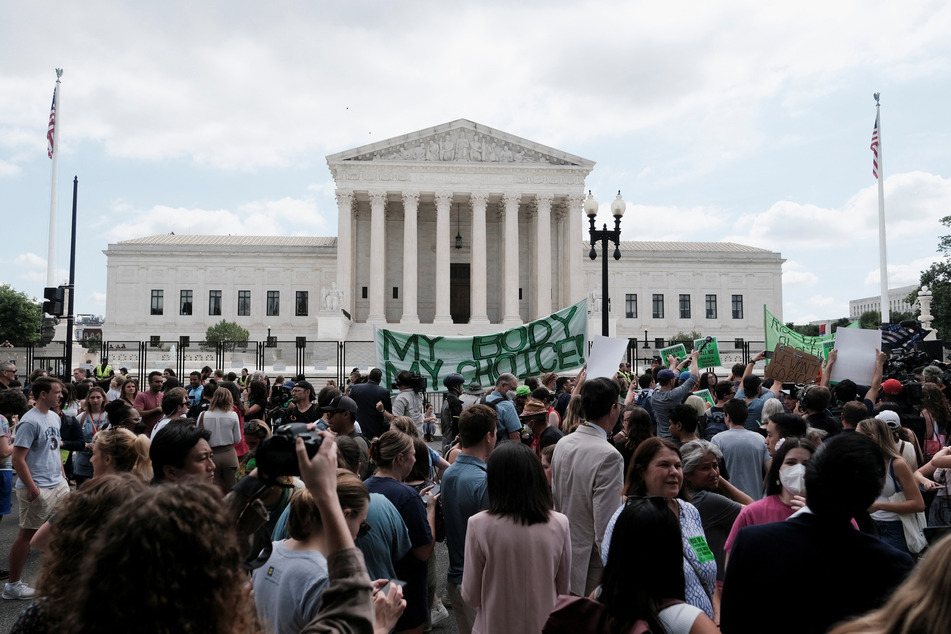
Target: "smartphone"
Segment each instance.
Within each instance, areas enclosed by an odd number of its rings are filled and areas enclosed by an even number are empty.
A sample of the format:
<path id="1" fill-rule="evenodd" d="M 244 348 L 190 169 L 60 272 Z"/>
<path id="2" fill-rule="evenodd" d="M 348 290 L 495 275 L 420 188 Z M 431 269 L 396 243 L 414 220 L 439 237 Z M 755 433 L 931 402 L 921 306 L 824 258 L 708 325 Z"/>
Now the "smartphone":
<path id="1" fill-rule="evenodd" d="M 405 588 L 407 582 L 397 579 L 390 579 L 383 585 L 374 594 L 381 591 L 388 592 L 389 584 L 394 584 L 400 587 Z"/>

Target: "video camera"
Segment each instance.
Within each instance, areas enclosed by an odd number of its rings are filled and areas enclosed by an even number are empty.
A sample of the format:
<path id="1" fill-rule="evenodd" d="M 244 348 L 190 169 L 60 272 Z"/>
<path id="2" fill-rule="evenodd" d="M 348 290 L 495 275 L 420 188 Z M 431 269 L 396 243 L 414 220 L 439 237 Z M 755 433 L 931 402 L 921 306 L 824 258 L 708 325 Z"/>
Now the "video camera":
<path id="1" fill-rule="evenodd" d="M 306 423 L 289 423 L 277 427 L 272 436 L 264 439 L 259 446 L 255 453 L 257 468 L 270 480 L 278 476 L 301 476 L 295 446 L 297 437 L 303 438 L 306 451 L 311 458 L 316 454 L 322 442 L 322 438 L 316 430 L 308 430 Z"/>
<path id="2" fill-rule="evenodd" d="M 397 375 L 396 380 L 392 386 L 392 390 L 398 390 L 402 386 L 410 387 L 414 392 L 421 393 L 426 391 L 428 386 L 428 381 L 426 377 L 424 377 L 417 373 L 412 373 L 405 371 Z"/>

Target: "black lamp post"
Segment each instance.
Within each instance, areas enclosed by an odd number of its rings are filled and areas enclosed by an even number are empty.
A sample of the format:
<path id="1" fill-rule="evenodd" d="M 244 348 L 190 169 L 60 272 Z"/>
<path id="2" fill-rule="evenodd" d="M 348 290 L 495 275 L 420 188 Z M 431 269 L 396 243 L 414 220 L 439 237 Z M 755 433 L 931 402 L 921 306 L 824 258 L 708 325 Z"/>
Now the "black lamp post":
<path id="1" fill-rule="evenodd" d="M 615 244 L 614 259 L 619 260 L 621 256 L 619 248 L 621 219 L 626 209 L 626 204 L 622 197 L 619 189 L 616 199 L 611 203 L 611 210 L 615 220 L 615 226 L 613 230 L 609 230 L 605 222 L 602 230 L 596 229 L 595 218 L 599 209 L 599 205 L 590 191 L 584 205 L 584 209 L 589 219 L 589 231 L 591 246 L 589 255 L 592 260 L 597 259 L 596 243 L 600 241 L 602 258 L 602 336 L 609 336 L 609 320 L 608 267 L 607 252 L 609 240 Z"/>

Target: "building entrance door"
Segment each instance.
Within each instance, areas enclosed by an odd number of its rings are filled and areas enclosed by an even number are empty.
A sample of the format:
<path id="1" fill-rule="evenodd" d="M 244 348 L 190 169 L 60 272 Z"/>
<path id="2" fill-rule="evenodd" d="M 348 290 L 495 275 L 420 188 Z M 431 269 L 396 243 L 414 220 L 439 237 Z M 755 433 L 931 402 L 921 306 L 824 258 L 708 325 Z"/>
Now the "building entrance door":
<path id="1" fill-rule="evenodd" d="M 467 324 L 471 316 L 470 293 L 470 264 L 465 263 L 450 264 L 450 313 L 453 323 Z"/>

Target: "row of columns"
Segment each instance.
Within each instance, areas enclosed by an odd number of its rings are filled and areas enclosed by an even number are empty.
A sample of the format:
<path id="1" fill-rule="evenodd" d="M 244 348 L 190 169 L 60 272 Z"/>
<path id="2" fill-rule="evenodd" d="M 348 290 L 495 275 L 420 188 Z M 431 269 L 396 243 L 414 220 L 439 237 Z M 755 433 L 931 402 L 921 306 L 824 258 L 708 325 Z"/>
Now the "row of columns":
<path id="1" fill-rule="evenodd" d="M 583 296 L 581 262 L 574 262 L 582 241 L 581 220 L 583 197 L 579 195 L 565 196 L 567 209 L 558 228 L 564 251 L 558 256 L 559 270 L 551 271 L 551 226 L 553 194 L 531 194 L 530 212 L 536 215 L 533 255 L 538 273 L 533 283 L 535 313 L 533 319 L 545 316 L 552 311 L 552 278 L 560 279 L 561 290 L 571 303 Z M 502 226 L 501 263 L 501 324 L 505 326 L 522 324 L 519 306 L 519 208 L 523 195 L 505 192 L 501 197 L 500 218 Z M 490 323 L 487 313 L 487 258 L 486 215 L 489 193 L 469 193 L 472 216 L 472 239 L 470 291 L 471 324 L 486 325 Z M 418 324 L 418 219 L 420 191 L 400 192 L 404 210 L 402 311 L 401 324 Z M 436 191 L 434 197 L 436 212 L 435 313 L 433 323 L 441 325 L 453 324 L 450 312 L 450 215 L 454 191 Z M 354 307 L 354 230 L 353 221 L 354 191 L 337 189 L 338 218 L 337 285 L 343 292 L 341 305 L 353 314 Z M 369 191 L 370 212 L 370 253 L 381 254 L 385 248 L 385 221 L 386 191 Z M 366 323 L 385 324 L 385 286 L 382 274 L 371 274 L 368 286 L 369 309 Z"/>

